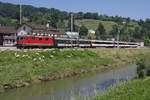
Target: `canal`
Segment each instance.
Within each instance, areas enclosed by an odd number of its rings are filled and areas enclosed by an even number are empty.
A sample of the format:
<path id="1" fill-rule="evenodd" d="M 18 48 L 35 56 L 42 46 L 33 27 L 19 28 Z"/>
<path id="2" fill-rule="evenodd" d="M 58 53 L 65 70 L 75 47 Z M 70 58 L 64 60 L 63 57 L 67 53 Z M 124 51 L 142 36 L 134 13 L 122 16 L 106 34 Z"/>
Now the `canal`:
<path id="1" fill-rule="evenodd" d="M 74 77 L 61 80 L 58 80 L 40 84 L 38 84 L 23 88 L 10 90 L 0 94 L 0 100 L 77 100 L 74 98 L 83 98 L 83 100 L 87 97 L 92 97 L 105 91 L 110 87 L 115 85 L 121 81 L 125 81 L 133 79 L 136 75 L 136 65 L 127 65 L 129 66 L 124 66 L 118 69 L 113 70 L 105 72 L 95 73 L 84 75 Z"/>

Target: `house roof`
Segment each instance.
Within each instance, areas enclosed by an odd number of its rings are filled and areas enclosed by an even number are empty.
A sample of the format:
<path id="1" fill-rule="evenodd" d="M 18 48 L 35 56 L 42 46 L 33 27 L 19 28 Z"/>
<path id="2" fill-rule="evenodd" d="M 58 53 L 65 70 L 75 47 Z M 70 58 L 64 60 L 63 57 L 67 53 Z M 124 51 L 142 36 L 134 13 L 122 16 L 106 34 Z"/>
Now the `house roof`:
<path id="1" fill-rule="evenodd" d="M 26 23 L 25 25 L 29 26 L 30 27 L 34 30 L 44 30 L 48 28 L 44 25 L 39 25 L 32 23 Z"/>
<path id="2" fill-rule="evenodd" d="M 26 23 L 25 25 L 29 26 L 30 27 L 34 30 L 47 30 L 58 31 L 60 30 L 52 27 L 48 27 L 45 25 L 41 25 L 37 24 L 39 25 L 32 23 Z"/>
<path id="3" fill-rule="evenodd" d="M 15 34 L 17 32 L 15 28 L 14 27 L 6 26 L 0 26 L 0 34 Z"/>

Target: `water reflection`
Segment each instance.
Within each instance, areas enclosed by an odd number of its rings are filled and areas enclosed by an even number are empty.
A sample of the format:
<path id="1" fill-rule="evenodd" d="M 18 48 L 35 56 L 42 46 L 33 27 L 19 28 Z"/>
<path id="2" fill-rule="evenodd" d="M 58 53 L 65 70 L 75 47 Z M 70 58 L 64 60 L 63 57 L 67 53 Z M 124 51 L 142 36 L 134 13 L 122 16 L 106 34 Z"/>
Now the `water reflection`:
<path id="1" fill-rule="evenodd" d="M 129 80 L 136 76 L 136 66 L 134 65 L 130 66 L 128 66 L 120 69 L 109 71 L 111 72 L 100 73 L 96 74 L 84 75 L 80 77 L 76 77 L 63 80 L 59 80 L 41 84 L 36 85 L 29 87 L 18 89 L 13 90 L 0 94 L 0 99 L 3 100 L 75 100 L 75 98 L 80 97 L 85 98 L 91 96 L 89 97 L 94 97 L 95 95 L 104 91 L 108 89 L 109 87 L 114 85 L 121 81 L 124 81 Z"/>
<path id="2" fill-rule="evenodd" d="M 101 91 L 105 91 L 108 87 L 112 86 L 117 83 L 117 81 L 113 79 L 109 79 L 111 80 L 104 81 L 104 82 L 100 84 L 96 84 L 97 90 Z"/>

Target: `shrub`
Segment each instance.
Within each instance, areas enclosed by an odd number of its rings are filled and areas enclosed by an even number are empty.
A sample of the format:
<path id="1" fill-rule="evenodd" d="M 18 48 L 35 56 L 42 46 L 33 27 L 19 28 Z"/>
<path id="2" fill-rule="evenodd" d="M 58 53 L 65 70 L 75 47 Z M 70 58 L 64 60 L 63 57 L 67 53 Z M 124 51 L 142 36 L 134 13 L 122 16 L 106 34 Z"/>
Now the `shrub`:
<path id="1" fill-rule="evenodd" d="M 148 67 L 146 71 L 146 75 L 149 76 L 150 76 L 150 67 Z"/>
<path id="2" fill-rule="evenodd" d="M 145 72 L 146 67 L 144 59 L 140 59 L 136 64 L 137 66 L 137 70 L 138 78 L 140 78 L 140 79 L 145 77 L 146 73 Z"/>

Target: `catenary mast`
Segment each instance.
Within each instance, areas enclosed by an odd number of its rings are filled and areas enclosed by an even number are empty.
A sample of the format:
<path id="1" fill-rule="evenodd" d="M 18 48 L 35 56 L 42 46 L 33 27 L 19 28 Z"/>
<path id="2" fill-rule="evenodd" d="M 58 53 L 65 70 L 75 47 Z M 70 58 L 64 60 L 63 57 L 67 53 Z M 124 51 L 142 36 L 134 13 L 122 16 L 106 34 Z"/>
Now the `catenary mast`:
<path id="1" fill-rule="evenodd" d="M 22 23 L 22 7 L 21 0 L 20 1 L 20 26 Z"/>

